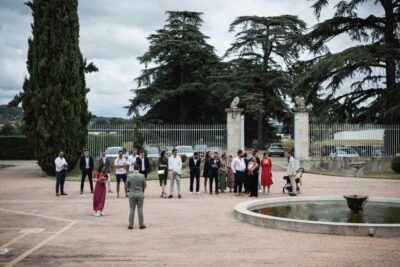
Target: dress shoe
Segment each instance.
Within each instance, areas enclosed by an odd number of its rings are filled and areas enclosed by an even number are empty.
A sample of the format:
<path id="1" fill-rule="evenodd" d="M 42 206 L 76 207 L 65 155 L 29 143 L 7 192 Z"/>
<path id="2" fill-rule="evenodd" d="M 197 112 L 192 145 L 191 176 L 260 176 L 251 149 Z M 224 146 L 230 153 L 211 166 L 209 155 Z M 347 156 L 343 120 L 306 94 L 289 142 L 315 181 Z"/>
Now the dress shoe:
<path id="1" fill-rule="evenodd" d="M 83 191 L 80 191 L 80 194 L 83 194 Z"/>
<path id="2" fill-rule="evenodd" d="M 181 195 L 178 195 L 178 198 L 182 198 Z"/>
<path id="3" fill-rule="evenodd" d="M 128 226 L 128 229 L 132 230 L 133 228 L 133 226 Z"/>
<path id="4" fill-rule="evenodd" d="M 67 193 L 63 192 L 60 194 L 65 196 L 68 195 Z"/>
<path id="5" fill-rule="evenodd" d="M 60 196 L 60 195 L 57 191 L 56 196 Z"/>
<path id="6" fill-rule="evenodd" d="M 145 225 L 141 225 L 140 228 L 141 229 L 145 229 L 147 227 Z"/>
<path id="7" fill-rule="evenodd" d="M 173 196 L 171 195 L 169 195 L 168 198 L 173 198 Z"/>

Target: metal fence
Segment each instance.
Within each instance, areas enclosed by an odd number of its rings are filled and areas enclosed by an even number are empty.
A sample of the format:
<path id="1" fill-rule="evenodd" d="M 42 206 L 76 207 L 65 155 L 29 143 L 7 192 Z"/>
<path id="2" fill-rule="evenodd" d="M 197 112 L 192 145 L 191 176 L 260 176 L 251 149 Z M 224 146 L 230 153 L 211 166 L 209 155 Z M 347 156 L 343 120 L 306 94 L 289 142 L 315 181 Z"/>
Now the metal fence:
<path id="1" fill-rule="evenodd" d="M 201 125 L 197 124 L 196 125 L 165 124 L 159 124 L 157 125 L 145 125 L 139 128 L 139 130 L 144 138 L 145 145 L 158 147 L 163 146 L 168 146 L 172 147 L 179 146 L 185 146 L 206 145 L 209 147 L 218 147 L 225 151 L 227 140 L 226 131 L 226 124 Z M 88 127 L 87 148 L 91 150 L 91 154 L 97 156 L 108 147 L 119 146 L 123 147 L 129 150 L 132 146 L 135 139 L 133 125 L 99 125 L 95 124 Z"/>
<path id="2" fill-rule="evenodd" d="M 390 157 L 394 156 L 400 152 L 400 125 L 388 125 L 366 124 L 310 124 L 310 156 L 319 157 L 386 157 L 384 156 Z"/>

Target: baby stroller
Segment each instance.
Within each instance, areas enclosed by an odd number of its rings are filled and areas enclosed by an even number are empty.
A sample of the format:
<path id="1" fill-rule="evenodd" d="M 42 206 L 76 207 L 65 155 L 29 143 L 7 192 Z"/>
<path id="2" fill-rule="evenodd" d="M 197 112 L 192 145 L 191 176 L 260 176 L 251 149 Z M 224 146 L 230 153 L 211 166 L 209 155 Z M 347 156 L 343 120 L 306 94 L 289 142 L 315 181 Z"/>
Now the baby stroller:
<path id="1" fill-rule="evenodd" d="M 300 193 L 300 188 L 299 184 L 302 185 L 302 177 L 304 170 L 304 168 L 299 168 L 297 171 L 295 176 L 297 177 L 295 178 L 296 184 L 296 190 L 299 195 Z M 286 189 L 290 196 L 291 194 L 292 196 L 292 186 L 290 182 L 290 177 L 288 176 L 284 176 L 283 179 L 286 180 L 286 184 L 284 185 L 282 191 L 284 195 Z"/>

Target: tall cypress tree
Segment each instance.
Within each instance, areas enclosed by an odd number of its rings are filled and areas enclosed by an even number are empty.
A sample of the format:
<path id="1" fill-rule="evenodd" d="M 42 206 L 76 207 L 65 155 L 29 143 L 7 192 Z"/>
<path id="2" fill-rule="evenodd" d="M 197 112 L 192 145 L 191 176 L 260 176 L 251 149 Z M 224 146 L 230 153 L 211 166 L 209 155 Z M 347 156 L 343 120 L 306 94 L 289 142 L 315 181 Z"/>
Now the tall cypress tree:
<path id="1" fill-rule="evenodd" d="M 28 41 L 29 46 L 27 64 L 29 77 L 25 79 L 22 92 L 13 99 L 12 104 L 17 104 L 21 101 L 24 112 L 24 131 L 34 147 L 39 166 L 49 175 L 55 172 L 54 160 L 60 149 L 64 150 L 70 168 L 74 167 L 86 142 L 87 126 L 90 116 L 87 104 L 86 95 L 89 90 L 86 86 L 85 79 L 85 72 L 98 71 L 93 64 L 86 65 L 79 48 L 79 21 L 77 11 L 78 4 L 77 0 L 33 0 L 25 4 L 31 8 L 33 16 L 32 36 Z"/>

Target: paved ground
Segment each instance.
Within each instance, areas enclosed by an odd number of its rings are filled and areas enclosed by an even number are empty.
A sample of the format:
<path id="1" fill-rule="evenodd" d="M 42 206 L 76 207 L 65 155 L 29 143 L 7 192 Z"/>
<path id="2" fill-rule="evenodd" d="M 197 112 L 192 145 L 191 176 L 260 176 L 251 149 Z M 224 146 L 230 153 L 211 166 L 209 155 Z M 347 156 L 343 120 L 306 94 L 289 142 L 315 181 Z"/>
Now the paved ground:
<path id="1" fill-rule="evenodd" d="M 108 195 L 106 206 L 107 216 L 98 218 L 93 216 L 91 211 L 92 199 L 90 194 L 79 195 L 79 182 L 66 182 L 67 197 L 54 197 L 54 181 L 42 177 L 40 170 L 33 162 L 11 162 L 17 166 L 0 170 L 0 266 L 95 266 L 259 266 L 263 265 L 278 266 L 400 266 L 400 238 L 388 238 L 350 237 L 292 232 L 262 228 L 237 221 L 233 215 L 233 208 L 236 203 L 249 199 L 244 197 L 236 197 L 230 194 L 190 196 L 185 193 L 183 199 L 160 199 L 158 181 L 151 181 L 146 192 L 145 207 L 145 223 L 148 228 L 140 231 L 136 225 L 133 231 L 127 230 L 128 210 L 128 202 L 126 198 L 116 199 L 115 194 Z M 400 197 L 400 181 L 349 178 L 306 174 L 303 195 L 342 195 L 348 193 L 363 193 L 373 196 Z M 274 185 L 271 194 L 263 197 L 282 197 L 281 189 L 283 185 L 282 174 L 278 167 L 274 173 Z M 184 180 L 183 187 L 187 193 L 188 180 Z"/>

